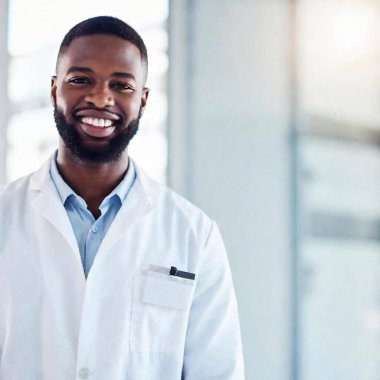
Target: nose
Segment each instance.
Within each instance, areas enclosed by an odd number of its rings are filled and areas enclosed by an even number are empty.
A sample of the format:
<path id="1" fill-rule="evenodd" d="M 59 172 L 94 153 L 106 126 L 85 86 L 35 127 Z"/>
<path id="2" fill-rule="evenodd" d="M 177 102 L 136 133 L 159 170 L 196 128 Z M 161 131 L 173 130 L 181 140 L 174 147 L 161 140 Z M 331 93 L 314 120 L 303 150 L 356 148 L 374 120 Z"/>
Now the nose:
<path id="1" fill-rule="evenodd" d="M 95 86 L 93 87 L 91 92 L 85 96 L 85 99 L 84 99 L 86 103 L 91 104 L 98 108 L 112 107 L 115 104 L 113 96 L 107 86 L 103 85 L 104 86 Z"/>

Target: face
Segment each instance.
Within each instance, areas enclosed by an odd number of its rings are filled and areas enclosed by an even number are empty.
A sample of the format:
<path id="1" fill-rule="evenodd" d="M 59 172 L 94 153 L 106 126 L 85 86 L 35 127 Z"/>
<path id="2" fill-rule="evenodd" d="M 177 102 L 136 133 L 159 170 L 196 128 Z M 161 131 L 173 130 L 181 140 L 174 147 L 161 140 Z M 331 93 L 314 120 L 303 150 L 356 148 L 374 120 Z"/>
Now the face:
<path id="1" fill-rule="evenodd" d="M 101 34 L 79 37 L 73 40 L 60 57 L 57 68 L 57 76 L 52 78 L 51 98 L 55 109 L 54 114 L 57 127 L 61 138 L 62 146 L 74 159 L 87 163 L 99 164 L 115 161 L 119 158 L 138 129 L 139 120 L 144 111 L 148 94 L 148 89 L 144 87 L 145 74 L 138 48 L 128 41 L 114 36 Z"/>

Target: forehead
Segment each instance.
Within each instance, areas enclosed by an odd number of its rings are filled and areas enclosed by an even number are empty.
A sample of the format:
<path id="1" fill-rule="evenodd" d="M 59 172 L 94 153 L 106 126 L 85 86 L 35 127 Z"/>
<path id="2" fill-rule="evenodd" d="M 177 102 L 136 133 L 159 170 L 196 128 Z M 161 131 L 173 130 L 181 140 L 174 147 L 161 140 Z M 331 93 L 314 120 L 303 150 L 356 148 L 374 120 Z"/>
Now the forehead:
<path id="1" fill-rule="evenodd" d="M 72 66 L 88 67 L 96 71 L 96 69 L 109 72 L 122 71 L 132 71 L 134 75 L 143 76 L 143 66 L 139 49 L 132 43 L 116 36 L 110 35 L 94 34 L 96 35 L 81 36 L 74 39 L 69 46 L 64 49 L 59 59 L 58 66 L 58 71 L 63 74 Z"/>

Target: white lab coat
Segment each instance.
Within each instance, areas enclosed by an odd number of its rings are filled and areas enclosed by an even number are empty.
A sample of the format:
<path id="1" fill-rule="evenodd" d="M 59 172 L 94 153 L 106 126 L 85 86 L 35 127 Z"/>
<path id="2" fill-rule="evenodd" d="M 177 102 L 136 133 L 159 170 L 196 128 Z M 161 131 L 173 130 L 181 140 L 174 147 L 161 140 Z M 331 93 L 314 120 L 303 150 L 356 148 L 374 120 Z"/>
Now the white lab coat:
<path id="1" fill-rule="evenodd" d="M 5 187 L 0 195 L 0 380 L 68 380 L 79 379 L 102 380 L 240 380 L 244 378 L 242 351 L 236 302 L 225 250 L 218 228 L 205 214 L 175 193 L 150 179 L 136 166 L 137 178 L 127 198 L 102 242 L 87 280 L 84 275 L 77 244 L 69 219 L 51 180 L 48 162 L 40 170 Z M 167 275 L 171 266 L 197 275 L 194 281 Z"/>

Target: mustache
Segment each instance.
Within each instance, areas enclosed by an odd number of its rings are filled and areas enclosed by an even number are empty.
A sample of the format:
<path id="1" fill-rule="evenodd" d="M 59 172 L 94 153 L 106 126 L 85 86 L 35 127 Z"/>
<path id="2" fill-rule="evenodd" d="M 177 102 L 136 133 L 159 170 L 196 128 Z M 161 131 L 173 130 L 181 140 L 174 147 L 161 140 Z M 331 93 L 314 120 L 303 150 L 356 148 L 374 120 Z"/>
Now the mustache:
<path id="1" fill-rule="evenodd" d="M 90 111 L 94 110 L 95 111 L 107 113 L 116 117 L 120 120 L 125 120 L 124 115 L 121 114 L 110 110 L 106 108 L 99 108 L 95 106 L 89 106 L 85 107 L 80 107 L 75 109 L 72 113 L 73 117 L 77 117 L 77 114 L 82 111 Z"/>

